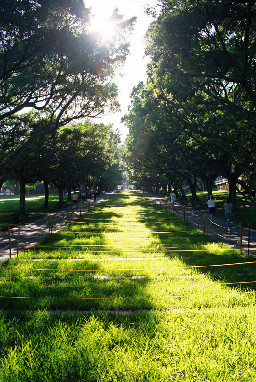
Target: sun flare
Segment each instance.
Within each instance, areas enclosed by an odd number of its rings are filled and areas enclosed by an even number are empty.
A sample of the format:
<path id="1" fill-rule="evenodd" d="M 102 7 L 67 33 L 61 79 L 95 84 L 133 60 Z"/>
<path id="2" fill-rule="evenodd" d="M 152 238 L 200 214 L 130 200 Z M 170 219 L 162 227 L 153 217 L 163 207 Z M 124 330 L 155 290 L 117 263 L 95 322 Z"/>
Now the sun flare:
<path id="1" fill-rule="evenodd" d="M 110 17 L 106 17 L 103 14 L 92 16 L 91 25 L 90 27 L 92 32 L 97 34 L 101 39 L 105 40 L 109 40 L 114 36 L 116 27 L 114 21 L 110 19 L 112 18 Z"/>

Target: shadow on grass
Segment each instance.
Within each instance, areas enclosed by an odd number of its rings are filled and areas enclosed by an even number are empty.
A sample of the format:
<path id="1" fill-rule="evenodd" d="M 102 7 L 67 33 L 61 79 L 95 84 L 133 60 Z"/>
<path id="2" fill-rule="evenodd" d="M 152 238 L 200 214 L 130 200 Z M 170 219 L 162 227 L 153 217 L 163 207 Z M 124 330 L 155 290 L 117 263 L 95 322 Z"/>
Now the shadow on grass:
<path id="1" fill-rule="evenodd" d="M 164 210 L 164 208 L 146 200 L 143 205 L 148 203 L 149 213 L 140 218 L 141 223 L 146 223 L 148 228 L 155 232 L 171 231 L 169 235 L 164 235 L 158 234 L 157 236 L 160 243 L 160 248 L 173 248 L 173 252 L 164 254 L 170 258 L 178 258 L 182 260 L 186 266 L 198 266 L 197 271 L 208 275 L 214 280 L 220 281 L 224 283 L 236 283 L 232 285 L 227 285 L 231 288 L 241 288 L 242 291 L 256 290 L 256 284 L 250 282 L 255 280 L 256 264 L 251 264 L 231 265 L 235 263 L 244 263 L 256 260 L 253 256 L 248 257 L 248 255 L 237 250 L 229 249 L 220 242 L 217 242 L 183 221 L 171 213 Z M 221 265 L 224 264 L 232 264 L 224 266 L 217 266 L 209 267 L 209 265 Z M 199 266 L 208 266 L 204 268 Z"/>
<path id="2" fill-rule="evenodd" d="M 106 239 L 106 234 L 109 229 L 107 225 L 104 230 L 95 232 L 86 232 L 88 228 L 88 220 L 84 219 L 85 223 L 84 232 L 72 233 L 72 226 L 77 227 L 75 222 L 66 229 L 46 239 L 35 248 L 20 255 L 20 258 L 4 264 L 1 267 L 2 280 L 0 286 L 0 295 L 13 298 L 0 298 L 0 309 L 17 311 L 44 309 L 56 311 L 60 310 L 72 312 L 101 310 L 108 311 L 144 309 L 149 310 L 153 308 L 152 300 L 150 300 L 145 291 L 148 281 L 147 277 L 138 277 L 140 273 L 135 266 L 126 266 L 120 261 L 112 262 L 108 257 L 123 257 L 122 248 L 113 248 Z M 105 221 L 122 216 L 121 214 L 108 210 L 104 213 L 104 204 L 99 207 L 95 207 L 90 213 L 86 214 L 84 218 L 92 218 L 96 221 Z M 124 195 L 113 195 L 112 207 L 121 202 Z M 116 226 L 114 234 L 123 232 Z M 83 222 L 83 216 L 78 220 Z M 109 250 L 109 256 L 105 252 Z"/>
<path id="3" fill-rule="evenodd" d="M 4 322 L 0 319 L 1 336 L 0 340 L 2 360 L 6 360 L 6 366 L 1 368 L 1 373 L 12 381 L 29 380 L 48 380 L 50 375 L 52 381 L 83 381 L 87 380 L 140 381 L 191 380 L 201 377 L 207 379 L 209 368 L 209 355 L 213 354 L 215 369 L 218 361 L 222 361 L 220 379 L 230 360 L 230 355 L 238 354 L 234 352 L 225 357 L 223 349 L 229 346 L 237 352 L 237 347 L 231 347 L 236 338 L 223 323 L 223 316 L 220 316 L 221 322 L 212 329 L 216 322 L 214 318 L 215 312 L 205 319 L 200 310 L 198 315 L 182 311 L 172 313 L 166 318 L 174 324 L 165 328 L 166 322 L 161 325 L 161 318 L 151 312 L 152 304 L 146 294 L 147 278 L 135 281 L 128 277 L 121 278 L 116 266 L 107 271 L 103 263 L 96 256 L 91 260 L 84 260 L 78 263 L 68 261 L 38 263 L 17 261 L 2 265 L 1 274 L 5 283 L 4 287 L 15 295 L 21 292 L 32 297 L 18 312 L 14 301 L 13 310 L 8 310 L 6 315 L 16 317 L 13 321 Z M 140 216 L 140 220 L 155 232 L 177 229 L 169 235 L 157 235 L 161 248 L 177 245 L 181 248 L 204 248 L 211 240 L 182 222 L 172 220 L 173 216 L 159 207 L 143 202 L 143 206 L 147 209 L 148 216 Z M 224 257 L 234 260 L 233 254 L 197 253 L 184 254 L 179 252 L 167 255 L 171 257 L 179 257 L 187 265 L 223 262 Z M 114 300 L 90 301 L 75 300 L 84 296 L 100 296 L 114 298 Z M 222 328 L 223 345 L 219 346 L 221 355 L 217 351 L 219 338 L 213 334 Z M 206 363 L 206 371 L 203 377 L 196 361 Z M 133 305 L 148 310 L 139 314 L 133 314 Z M 109 245 L 104 234 L 100 232 L 99 239 L 103 245 Z M 11 358 L 19 365 L 13 373 Z M 120 309 L 130 309 L 129 315 L 120 314 Z M 54 269 L 44 272 L 35 270 L 36 267 Z M 94 269 L 95 272 L 79 273 L 80 267 L 84 270 Z M 32 311 L 42 308 L 55 310 L 56 315 L 51 311 Z M 56 304 L 63 298 L 68 298 L 63 305 Z M 76 272 L 67 272 L 71 265 Z M 236 366 L 247 365 L 240 363 L 235 359 Z M 196 345 L 202 341 L 202 350 Z M 213 376 L 212 380 L 218 380 L 218 374 Z M 184 365 L 177 363 L 180 357 Z M 115 254 L 123 255 L 122 249 Z M 61 315 L 61 309 L 65 310 L 65 315 Z M 97 208 L 93 215 L 97 218 Z M 209 354 L 204 362 L 205 353 Z M 190 366 L 195 363 L 195 370 Z M 186 319 L 189 315 L 193 320 Z M 174 369 L 168 369 L 172 364 Z M 245 332 L 249 328 L 245 325 Z M 191 368 L 191 375 L 187 374 Z M 131 276 L 128 271 L 126 276 Z M 234 367 L 232 362 L 230 368 Z"/>

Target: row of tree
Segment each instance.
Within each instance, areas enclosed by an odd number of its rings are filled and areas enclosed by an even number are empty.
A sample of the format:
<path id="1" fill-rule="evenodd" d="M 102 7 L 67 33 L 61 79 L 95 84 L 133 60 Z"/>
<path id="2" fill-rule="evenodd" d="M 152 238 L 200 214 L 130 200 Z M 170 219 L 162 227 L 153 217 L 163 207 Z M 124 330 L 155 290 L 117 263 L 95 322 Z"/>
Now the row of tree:
<path id="1" fill-rule="evenodd" d="M 196 186 L 199 179 L 205 184 L 210 195 L 215 178 L 220 175 L 228 179 L 231 200 L 236 205 L 236 186 L 239 181 L 250 194 L 255 186 L 256 154 L 255 148 L 256 138 L 255 120 L 256 114 L 256 45 L 255 41 L 256 25 L 256 8 L 255 1 L 209 0 L 160 0 L 156 19 L 151 25 L 147 33 L 148 42 L 146 53 L 150 58 L 147 85 L 139 84 L 131 94 L 132 102 L 129 112 L 124 118 L 130 130 L 127 140 L 127 156 L 131 171 L 139 182 L 151 188 L 157 185 L 173 187 L 177 192 L 184 185 L 189 185 L 192 193 L 192 198 L 196 199 Z"/>
<path id="2" fill-rule="evenodd" d="M 118 162 L 115 158 L 118 154 L 116 137 L 109 127 L 87 123 L 75 125 L 74 122 L 98 116 L 106 109 L 113 110 L 117 109 L 117 86 L 112 82 L 115 69 L 123 63 L 128 53 L 126 38 L 134 23 L 134 19 L 125 20 L 116 10 L 113 15 L 118 32 L 111 40 L 102 42 L 98 36 L 90 31 L 90 10 L 86 8 L 83 0 L 13 0 L 0 3 L 0 188 L 7 179 L 13 177 L 21 181 L 21 192 L 23 196 L 25 183 L 40 180 L 46 183 L 53 182 L 59 190 L 76 185 L 96 178 L 96 174 L 100 174 L 98 181 L 103 180 L 107 162 L 108 171 L 114 170 Z M 24 211 L 24 199 L 22 195 L 21 202 L 21 212 Z M 32 113 L 24 113 L 32 109 Z M 68 126 L 65 130 L 62 126 Z"/>
<path id="3" fill-rule="evenodd" d="M 18 137 L 17 142 L 12 142 L 9 151 L 7 146 L 5 151 L 6 157 L 5 161 L 12 164 L 9 173 L 9 178 L 18 180 L 20 185 L 20 215 L 25 214 L 25 190 L 26 184 L 30 183 L 43 182 L 45 191 L 45 200 L 44 207 L 48 209 L 49 184 L 53 185 L 59 190 L 59 201 L 60 207 L 63 203 L 63 195 L 65 189 L 71 196 L 71 191 L 81 187 L 87 191 L 98 188 L 105 189 L 111 189 L 119 182 L 123 175 L 122 154 L 118 135 L 112 131 L 112 127 L 101 124 L 93 124 L 86 122 L 63 127 L 46 134 L 42 137 L 35 131 L 31 131 L 28 127 L 28 114 L 26 117 L 26 126 L 22 128 L 23 136 Z M 22 140 L 27 138 L 24 133 L 34 136 L 33 145 L 28 148 L 24 153 Z M 23 147 L 17 158 L 16 152 L 19 151 L 19 145 Z M 7 139 L 8 144 L 11 139 Z"/>

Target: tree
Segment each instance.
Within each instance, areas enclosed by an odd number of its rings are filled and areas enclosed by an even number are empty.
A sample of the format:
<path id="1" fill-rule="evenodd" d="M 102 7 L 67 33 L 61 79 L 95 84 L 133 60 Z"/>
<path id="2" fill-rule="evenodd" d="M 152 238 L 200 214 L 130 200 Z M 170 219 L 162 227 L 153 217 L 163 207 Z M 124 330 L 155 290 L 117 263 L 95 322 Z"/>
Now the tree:
<path id="1" fill-rule="evenodd" d="M 119 32 L 114 40 L 102 46 L 95 36 L 88 32 L 89 18 L 89 10 L 85 8 L 83 0 L 55 0 L 54 2 L 46 0 L 16 0 L 12 1 L 4 0 L 0 6 L 0 100 L 0 121 L 29 107 L 39 111 L 43 110 L 55 118 L 56 126 L 81 117 L 99 115 L 108 102 L 111 107 L 115 106 L 116 87 L 109 82 L 115 66 L 120 64 L 125 58 L 128 51 L 128 46 L 125 42 L 125 34 L 131 27 L 134 20 L 125 21 L 115 12 L 115 19 L 119 28 Z"/>
<path id="2" fill-rule="evenodd" d="M 54 173 L 52 181 L 58 188 L 61 196 L 65 188 L 71 188 L 76 189 L 81 184 L 85 184 L 90 182 L 89 178 L 93 178 L 100 168 L 104 167 L 104 153 L 107 137 L 107 128 L 103 125 L 99 125 L 95 126 L 90 123 L 81 124 L 68 126 L 60 129 L 58 136 Z M 60 205 L 62 202 L 61 197 L 60 199 Z"/>
<path id="3" fill-rule="evenodd" d="M 123 63 L 128 52 L 126 37 L 132 27 L 134 19 L 126 20 L 115 11 L 113 16 L 118 32 L 113 39 L 102 44 L 98 37 L 89 32 L 90 15 L 82 0 L 57 0 L 53 2 L 46 0 L 17 0 L 11 1 L 3 0 L 0 5 L 0 117 L 2 138 L 0 142 L 0 160 L 2 165 L 0 171 L 0 186 L 11 173 L 16 162 L 30 150 L 36 140 L 42 138 L 59 127 L 81 118 L 97 116 L 107 107 L 114 110 L 119 106 L 116 100 L 117 92 L 117 86 L 112 81 L 115 68 Z M 25 111 L 31 107 L 35 112 L 27 117 L 18 113 Z M 29 123 L 26 134 L 23 127 Z M 8 154 L 4 152 L 8 144 Z M 14 135 L 20 138 L 13 140 Z M 7 143 L 7 136 L 11 138 Z"/>
<path id="4" fill-rule="evenodd" d="M 125 174 L 124 151 L 124 147 L 120 143 L 120 138 L 119 134 L 114 132 L 110 130 L 108 142 L 108 159 L 104 169 L 99 174 L 97 182 L 100 190 L 110 190 L 115 188 L 117 184 L 122 184 L 124 180 Z"/>
<path id="5" fill-rule="evenodd" d="M 43 180 L 46 186 L 45 201 L 45 207 L 48 207 L 47 201 L 48 195 L 48 184 L 54 184 L 59 191 L 59 201 L 60 207 L 63 203 L 63 193 L 64 189 L 68 190 L 80 188 L 80 184 L 85 187 L 91 187 L 93 183 L 100 184 L 103 179 L 107 179 L 107 171 L 111 169 L 113 175 L 113 170 L 112 166 L 115 166 L 116 173 L 121 172 L 118 168 L 120 162 L 117 162 L 119 146 L 117 137 L 110 127 L 102 124 L 95 125 L 89 122 L 66 126 L 46 135 L 42 138 L 36 137 L 33 145 L 25 154 L 21 155 L 19 160 L 13 167 L 12 176 L 20 181 L 20 205 L 19 212 L 20 218 L 25 212 L 25 187 L 26 183 L 32 183 Z"/>
<path id="6" fill-rule="evenodd" d="M 161 0 L 162 9 L 159 16 L 150 28 L 148 36 L 150 41 L 147 52 L 151 55 L 153 61 L 157 66 L 158 73 L 162 75 L 167 72 L 175 78 L 182 79 L 184 85 L 191 89 L 191 83 L 210 97 L 210 102 L 219 107 L 232 110 L 237 108 L 247 116 L 255 117 L 256 98 L 255 65 L 256 47 L 254 38 L 256 25 L 256 8 L 255 1 L 238 1 L 226 0 L 218 1 L 214 0 L 200 1 L 187 0 L 181 1 L 174 0 L 170 1 Z"/>
<path id="7" fill-rule="evenodd" d="M 145 189 L 149 189 L 161 187 L 166 190 L 168 185 L 170 187 L 180 188 L 182 183 L 181 168 L 177 161 L 181 148 L 181 142 L 178 141 L 179 137 L 179 132 L 177 128 L 177 122 L 170 119 L 165 106 L 154 94 L 154 90 L 151 84 L 148 82 L 147 86 L 143 87 L 143 83 L 133 90 L 132 97 L 132 106 L 130 107 L 128 115 L 125 116 L 124 120 L 129 128 L 129 134 L 126 142 L 127 150 L 127 161 L 135 177 Z"/>
<path id="8" fill-rule="evenodd" d="M 31 153 L 33 145 L 36 145 L 39 141 L 43 142 L 45 137 L 47 137 L 55 128 L 54 122 L 49 119 L 36 115 L 32 111 L 31 113 L 10 116 L 4 120 L 0 121 L 0 186 L 7 179 L 11 177 L 11 175 L 24 160 L 25 157 Z"/>
<path id="9" fill-rule="evenodd" d="M 161 12 L 148 31 L 148 45 L 147 52 L 151 59 L 148 70 L 149 77 L 154 85 L 156 97 L 167 105 L 170 113 L 182 120 L 181 127 L 190 146 L 195 146 L 203 162 L 207 163 L 210 170 L 210 183 L 213 175 L 217 173 L 228 177 L 230 186 L 230 195 L 235 205 L 235 187 L 239 176 L 252 170 L 252 165 L 254 154 L 251 143 L 255 141 L 255 128 L 254 124 L 255 112 L 255 61 L 256 47 L 254 38 L 256 10 L 254 1 L 241 2 L 208 0 L 204 1 L 171 1 L 161 0 Z"/>

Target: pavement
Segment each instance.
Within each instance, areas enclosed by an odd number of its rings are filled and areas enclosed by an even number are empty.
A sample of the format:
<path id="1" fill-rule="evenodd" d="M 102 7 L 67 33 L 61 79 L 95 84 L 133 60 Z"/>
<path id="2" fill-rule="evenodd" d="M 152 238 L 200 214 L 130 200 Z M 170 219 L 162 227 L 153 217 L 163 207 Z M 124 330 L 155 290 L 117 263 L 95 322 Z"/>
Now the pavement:
<path id="1" fill-rule="evenodd" d="M 226 244 L 234 248 L 241 250 L 246 253 L 251 255 L 256 256 L 256 231 L 239 225 L 236 223 L 231 221 L 230 226 L 228 227 L 225 219 L 215 216 L 214 217 L 213 225 L 207 210 L 198 210 L 192 207 L 185 206 L 175 203 L 174 208 L 168 202 L 166 206 L 167 211 L 172 212 L 176 215 L 215 240 Z M 146 193 L 144 196 L 157 204 L 162 205 L 165 209 L 165 199 L 157 196 L 148 196 Z"/>
<path id="2" fill-rule="evenodd" d="M 83 201 L 52 214 L 48 214 L 42 218 L 36 220 L 30 223 L 21 226 L 19 231 L 19 227 L 10 228 L 10 237 L 8 232 L 0 232 L 0 262 L 8 260 L 13 257 L 16 257 L 17 252 L 28 249 L 34 246 L 50 235 L 59 231 L 67 225 L 72 220 L 77 218 L 88 211 L 88 201 Z M 106 199 L 111 194 L 105 193 L 104 195 L 100 195 L 94 203 L 93 199 L 89 200 L 90 204 L 90 208 L 92 208 L 99 203 Z"/>
<path id="3" fill-rule="evenodd" d="M 88 211 L 88 202 L 82 202 L 75 205 L 71 206 L 56 213 L 50 214 L 42 218 L 28 224 L 22 225 L 19 233 L 19 227 L 10 228 L 10 239 L 7 231 L 0 233 L 0 262 L 8 260 L 17 255 L 17 251 L 25 250 L 34 246 L 52 233 L 56 233 L 67 225 L 71 219 L 77 218 Z M 241 249 L 248 254 L 248 247 L 250 255 L 256 256 L 256 231 L 240 226 L 232 222 L 228 228 L 225 220 L 215 216 L 213 225 L 209 218 L 208 211 L 203 211 L 197 210 L 191 207 L 185 207 L 176 203 L 173 208 L 168 202 L 165 206 L 165 199 L 160 197 L 144 194 L 144 196 L 157 204 L 161 205 L 169 211 L 172 212 L 193 226 L 206 234 L 210 237 L 216 240 L 229 245 L 234 248 Z M 92 208 L 97 204 L 108 198 L 109 194 L 98 197 L 96 202 L 90 199 L 90 207 Z M 19 247 L 18 244 L 18 237 L 19 239 Z"/>

